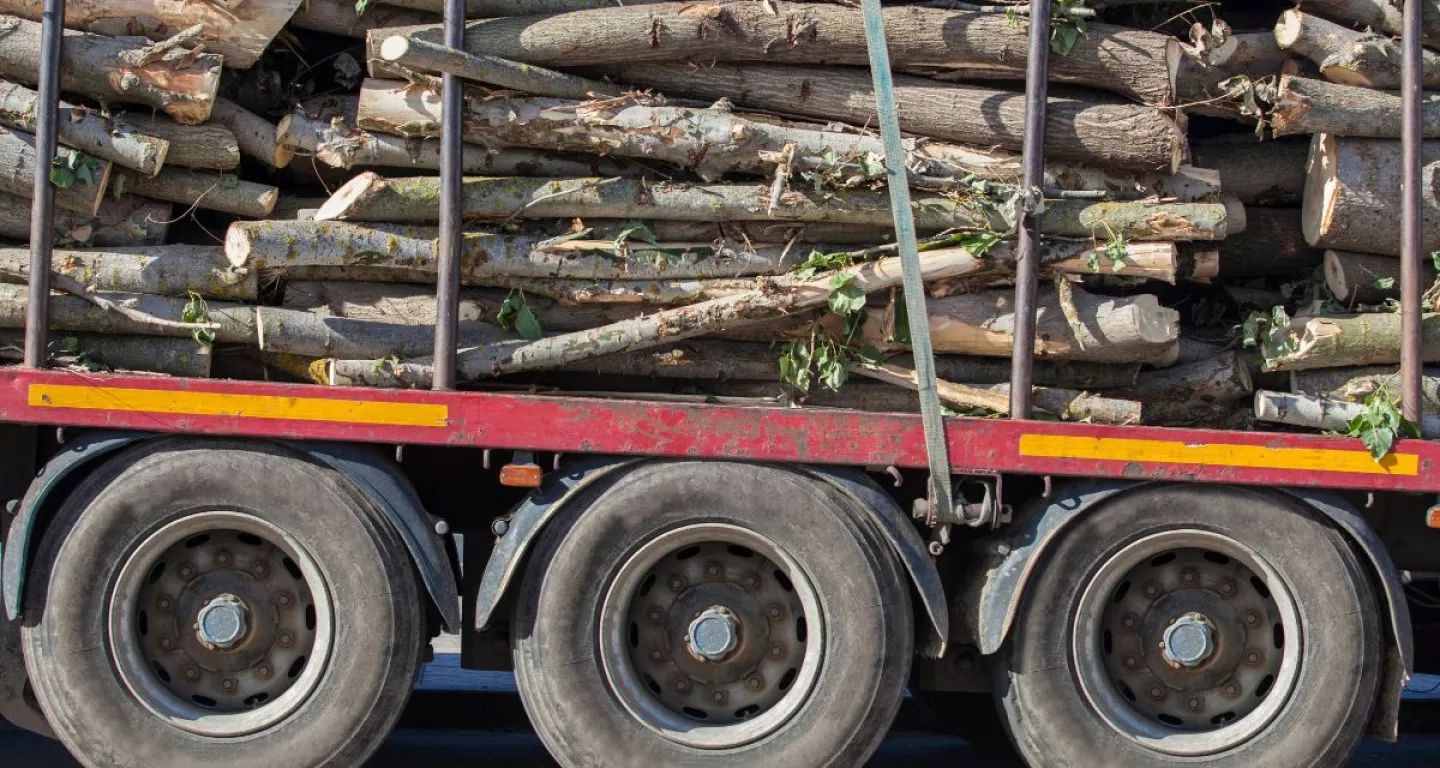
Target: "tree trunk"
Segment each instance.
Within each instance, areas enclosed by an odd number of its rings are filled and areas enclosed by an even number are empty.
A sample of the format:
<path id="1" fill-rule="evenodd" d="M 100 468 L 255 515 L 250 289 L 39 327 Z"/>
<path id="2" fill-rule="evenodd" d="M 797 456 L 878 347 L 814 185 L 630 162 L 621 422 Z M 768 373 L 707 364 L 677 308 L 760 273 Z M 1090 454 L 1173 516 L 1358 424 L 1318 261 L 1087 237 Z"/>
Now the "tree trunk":
<path id="1" fill-rule="evenodd" d="M 668 95 L 713 99 L 728 98 L 739 106 L 842 121 L 857 125 L 875 124 L 875 102 L 869 75 L 861 70 L 792 67 L 780 65 L 718 65 L 695 69 L 660 62 L 609 65 L 599 69 L 623 83 L 660 89 Z M 1050 97 L 1047 112 L 1047 156 L 1137 170 L 1173 172 L 1179 167 L 1186 143 L 1183 130 L 1160 110 L 1142 105 L 1114 102 L 1100 94 L 1084 93 L 1081 99 L 1069 94 Z M 1024 94 L 984 86 L 948 84 L 922 78 L 899 76 L 895 78 L 895 93 L 901 128 L 910 133 L 968 144 L 1018 150 L 1023 145 Z"/>
<path id="2" fill-rule="evenodd" d="M 1296 9 L 1283 12 L 1275 30 L 1276 40 L 1282 48 L 1294 51 L 1317 63 L 1325 79 L 1338 83 L 1384 89 L 1397 89 L 1401 87 L 1401 49 L 1398 43 L 1385 35 L 1357 31 L 1307 14 Z M 1440 53 L 1426 50 L 1423 54 L 1422 84 L 1426 87 L 1440 86 Z"/>
<path id="3" fill-rule="evenodd" d="M 349 0 L 305 0 L 290 19 L 290 24 L 297 28 L 327 33 L 347 37 L 364 39 L 370 30 L 384 28 L 437 24 L 441 21 L 437 14 L 371 3 L 363 15 L 357 14 L 354 3 Z"/>
<path id="4" fill-rule="evenodd" d="M 1300 209 L 1286 208 L 1247 208 L 1247 228 L 1244 233 L 1230 236 L 1219 245 L 1219 276 L 1241 278 L 1281 276 L 1298 277 L 1309 276 L 1323 261 L 1323 252 L 1307 245 L 1302 224 L 1302 213 Z"/>
<path id="5" fill-rule="evenodd" d="M 713 180 L 731 172 L 771 176 L 786 146 L 794 145 L 792 165 L 796 171 L 813 171 L 850 185 L 863 180 L 883 180 L 883 144 L 874 136 L 823 130 L 823 126 L 750 119 L 727 110 L 654 106 L 642 97 L 583 102 L 531 98 L 487 100 L 476 93 L 467 99 L 463 128 L 467 141 L 490 147 L 507 146 L 579 152 L 666 162 Z M 1176 174 L 1135 174 L 1052 162 L 1048 169 L 1046 185 L 1059 188 L 1101 190 L 1126 199 L 1156 195 L 1186 202 L 1219 198 L 1219 178 L 1201 169 L 1183 168 Z M 436 94 L 398 81 L 368 80 L 362 86 L 358 109 L 360 127 L 385 133 L 430 138 L 439 134 L 440 104 Z M 975 176 L 1015 183 L 1020 168 L 1004 155 L 938 141 L 907 142 L 906 162 L 913 186 L 927 188 L 953 187 Z"/>
<path id="6" fill-rule="evenodd" d="M 893 227 L 839 224 L 779 222 L 709 222 L 687 221 L 647 221 L 646 225 L 659 241 L 679 241 L 741 243 L 795 243 L 797 247 L 812 243 L 829 243 L 863 247 L 873 247 L 895 242 Z M 628 227 L 629 222 L 601 219 L 583 223 L 596 239 L 613 239 Z M 574 220 L 557 220 L 550 230 L 557 235 L 572 231 Z M 923 237 L 937 233 L 929 230 L 916 230 Z"/>
<path id="7" fill-rule="evenodd" d="M 280 193 L 278 188 L 239 179 L 223 174 L 214 174 L 179 168 L 166 168 L 152 178 L 124 172 L 117 176 L 117 189 L 123 189 L 125 194 L 134 194 L 200 208 L 255 218 L 266 218 L 273 209 Z"/>
<path id="8" fill-rule="evenodd" d="M 189 378 L 209 378 L 212 358 L 211 350 L 189 338 L 74 334 L 51 339 L 49 361 L 54 366 L 76 366 L 88 369 L 95 364 L 111 370 L 142 372 Z M 24 340 L 23 331 L 0 330 L 0 361 L 8 358 L 7 350 L 23 348 Z M 14 353 L 14 362 L 19 362 L 19 355 Z"/>
<path id="9" fill-rule="evenodd" d="M 159 138 L 169 142 L 169 150 L 166 156 L 166 166 L 222 170 L 232 170 L 240 165 L 240 147 L 236 136 L 230 129 L 214 123 L 199 125 L 180 125 L 165 116 L 126 112 L 115 121 L 121 130 L 130 129 L 138 133 Z"/>
<path id="10" fill-rule="evenodd" d="M 54 229 L 57 246 L 79 245 L 84 246 L 117 247 L 155 245 L 165 242 L 172 211 L 171 204 L 134 197 L 121 200 L 105 199 L 95 217 L 62 210 L 55 210 Z M 31 232 L 32 200 L 0 192 L 0 236 L 28 242 Z"/>
<path id="11" fill-rule="evenodd" d="M 462 211 L 468 219 L 581 217 L 658 219 L 700 221 L 788 220 L 887 226 L 892 222 L 887 195 L 882 191 L 836 190 L 815 196 L 794 188 L 783 196 L 773 215 L 769 212 L 770 184 L 697 185 L 596 178 L 559 180 L 470 177 L 464 183 Z M 1041 224 L 1046 234 L 1080 237 L 1101 233 L 1137 240 L 1212 240 L 1226 237 L 1229 211 L 1222 204 L 1087 203 L 1083 201 L 1056 201 L 1049 204 Z M 433 177 L 390 179 L 364 172 L 336 191 L 315 218 L 319 221 L 435 222 L 438 218 L 439 180 Z M 935 196 L 920 196 L 914 200 L 915 224 L 919 229 L 975 228 L 1002 232 L 1010 229 L 999 211 L 983 204 Z"/>
<path id="12" fill-rule="evenodd" d="M 1255 390 L 1247 364 L 1240 354 L 1231 351 L 1209 359 L 1140 374 L 1136 387 L 1124 390 L 1121 395 L 1144 403 L 1144 423 L 1152 425 L 1170 425 L 1185 426 L 1203 423 L 1219 409 L 1226 409 Z"/>
<path id="13" fill-rule="evenodd" d="M 1086 420 L 1102 424 L 1138 424 L 1141 417 L 1141 407 L 1139 403 L 1095 396 L 1080 392 L 1038 387 L 1033 388 L 1034 405 L 1041 410 L 1068 421 Z M 952 405 L 965 408 L 982 408 L 1002 415 L 1009 414 L 1009 384 L 999 384 L 988 387 L 976 387 L 940 379 L 936 381 L 939 399 Z M 893 364 L 873 365 L 856 364 L 851 367 L 851 372 L 911 390 L 920 389 L 917 373 L 912 369 Z"/>
<path id="14" fill-rule="evenodd" d="M 146 174 L 156 173 L 166 161 L 169 145 L 166 140 L 120 128 L 95 110 L 61 101 L 56 126 L 60 143 L 85 153 Z M 0 124 L 31 133 L 35 130 L 38 94 L 33 90 L 14 83 L 0 81 Z"/>
<path id="15" fill-rule="evenodd" d="M 235 135 L 239 150 L 272 168 L 287 167 L 295 155 L 290 148 L 278 143 L 276 126 L 263 118 L 226 99 L 218 99 L 212 111 L 212 121 L 230 130 Z"/>
<path id="16" fill-rule="evenodd" d="M 379 50 L 383 60 L 421 71 L 449 73 L 464 79 L 541 96 L 574 99 L 586 99 L 594 97 L 614 97 L 622 94 L 621 90 L 609 84 L 488 55 L 475 54 L 451 48 L 416 37 L 394 35 L 380 41 Z"/>
<path id="17" fill-rule="evenodd" d="M 466 50 L 525 63 L 564 67 L 675 61 L 746 62 L 862 66 L 869 64 L 862 15 L 858 9 L 821 4 L 777 3 L 777 15 L 757 4 L 673 4 L 607 8 L 549 16 L 505 18 L 469 24 L 465 38 Z M 884 13 L 891 64 L 897 71 L 925 74 L 961 69 L 1003 79 L 1022 79 L 1029 45 L 1025 25 L 1013 23 L 1000 14 L 910 6 L 890 6 Z M 1179 43 L 1170 36 L 1093 22 L 1066 55 L 1053 57 L 1049 75 L 1056 82 L 1084 84 L 1113 91 L 1138 101 L 1158 105 L 1173 105 L 1175 72 L 1180 56 Z M 439 43 L 438 33 L 432 30 L 421 38 Z"/>
<path id="18" fill-rule="evenodd" d="M 1201 55 L 1187 48 L 1182 54 L 1176 77 L 1177 104 L 1188 113 L 1255 123 L 1255 117 L 1243 115 L 1233 97 L 1226 98 L 1230 91 L 1221 85 L 1231 78 L 1244 77 L 1254 81 L 1281 74 L 1293 61 L 1291 53 L 1278 47 L 1273 32 L 1233 33 L 1225 45 Z"/>
<path id="19" fill-rule="evenodd" d="M 194 332 L 179 328 L 165 328 L 141 323 L 117 313 L 107 311 L 82 298 L 67 294 L 55 294 L 50 297 L 50 326 L 52 330 L 88 332 L 103 334 L 167 336 L 190 338 Z M 216 342 L 255 344 L 254 308 L 235 304 L 209 303 L 208 318 L 221 326 L 216 331 Z M 179 322 L 190 300 L 138 294 L 109 293 L 102 295 L 109 299 L 124 303 L 145 314 Z M 24 328 L 27 286 L 0 283 L 0 328 Z"/>
<path id="20" fill-rule="evenodd" d="M 1309 154 L 1309 141 L 1297 139 L 1261 142 L 1248 134 L 1233 140 L 1199 144 L 1193 148 L 1195 165 L 1219 171 L 1222 188 L 1227 195 L 1233 195 L 1247 206 L 1295 206 L 1301 204 L 1304 195 L 1306 162 Z"/>
<path id="21" fill-rule="evenodd" d="M 1306 0 L 1304 8 L 1330 18 L 1351 22 L 1361 27 L 1367 27 L 1399 37 L 1403 32 L 1403 0 Z M 1440 3 L 1435 0 L 1420 0 L 1423 9 L 1422 38 L 1424 44 L 1433 48 L 1440 48 Z"/>
<path id="22" fill-rule="evenodd" d="M 433 287 L 385 283 L 328 281 L 324 282 L 295 281 L 286 283 L 283 307 L 338 317 L 403 324 L 433 325 L 436 321 L 435 291 Z M 582 330 L 630 319 L 662 310 L 662 306 L 640 303 L 579 306 L 536 302 L 529 305 L 546 332 Z M 458 315 L 461 321 L 495 321 L 507 296 L 507 291 L 492 289 L 466 289 L 461 291 Z"/>
<path id="23" fill-rule="evenodd" d="M 334 357 L 377 360 L 395 356 L 405 357 L 432 354 L 434 347 L 434 326 L 402 324 L 322 316 L 307 312 L 274 307 L 256 307 L 257 344 L 261 351 L 317 358 Z M 463 347 L 493 344 L 515 337 L 493 324 L 474 321 L 462 323 L 459 343 Z"/>
<path id="24" fill-rule="evenodd" d="M 1364 406 L 1357 403 L 1262 390 L 1256 393 L 1254 404 L 1256 418 L 1260 421 L 1285 424 L 1335 432 L 1346 432 L 1350 421 L 1364 412 Z M 1420 429 L 1423 438 L 1428 439 L 1440 438 L 1440 415 L 1424 414 Z"/>
<path id="25" fill-rule="evenodd" d="M 1401 332 L 1401 315 L 1397 313 L 1370 313 L 1361 315 L 1297 318 L 1292 322 L 1291 333 L 1295 340 L 1291 348 L 1278 350 L 1267 356 L 1264 367 L 1269 371 L 1283 371 L 1381 364 L 1397 364 L 1400 358 Z M 1424 315 L 1422 326 L 1423 349 L 1422 356 L 1424 362 L 1440 362 L 1440 315 Z"/>
<path id="26" fill-rule="evenodd" d="M 278 130 L 280 143 L 314 155 L 318 160 L 332 167 L 387 167 L 435 170 L 440 169 L 440 143 L 437 139 L 409 137 L 365 131 L 356 127 L 356 98 L 347 96 L 312 100 L 281 119 Z M 462 172 L 481 175 L 524 175 L 545 177 L 590 176 L 638 176 L 644 173 L 644 167 L 632 162 L 588 155 L 566 155 L 522 149 L 496 149 L 466 143 L 462 148 Z M 366 84 L 386 81 L 367 80 Z"/>
<path id="27" fill-rule="evenodd" d="M 66 148 L 57 147 L 56 159 L 67 166 L 79 163 L 90 177 L 88 181 L 76 174 L 66 186 L 52 182 L 54 206 L 88 215 L 96 214 L 103 200 L 110 177 L 112 166 L 108 161 L 100 160 Z M 0 127 L 0 191 L 29 198 L 33 193 L 37 161 L 34 135 L 23 131 Z"/>
<path id="28" fill-rule="evenodd" d="M 1312 142 L 1304 210 L 1304 230 L 1307 240 L 1315 247 L 1342 250 L 1350 250 L 1397 256 L 1401 253 L 1401 236 L 1398 217 L 1402 207 L 1401 185 L 1403 162 L 1400 142 L 1376 139 L 1350 139 L 1318 134 Z M 1423 248 L 1426 252 L 1440 250 L 1440 141 L 1422 141 L 1423 174 L 1421 183 Z"/>
<path id="29" fill-rule="evenodd" d="M 1402 391 L 1402 383 L 1397 366 L 1370 366 L 1326 369 L 1299 370 L 1290 372 L 1290 390 L 1297 394 L 1316 396 L 1358 402 L 1381 390 L 1395 396 Z M 1428 367 L 1423 368 L 1422 395 L 1427 409 L 1440 409 L 1440 367 Z"/>
<path id="30" fill-rule="evenodd" d="M 669 310 L 601 327 L 537 340 L 502 344 L 461 351 L 457 365 L 459 378 L 468 379 L 547 369 L 620 352 L 641 350 L 665 343 L 701 336 L 715 330 L 757 324 L 827 303 L 833 278 L 847 275 L 851 284 L 866 294 L 897 286 L 901 277 L 900 258 L 894 257 L 807 279 L 784 278 L 765 288 Z M 366 381 L 379 386 L 428 386 L 433 370 L 427 362 L 402 362 L 366 369 L 355 361 L 330 360 L 330 381 Z M 921 253 L 921 278 L 936 279 L 977 271 L 984 263 L 962 248 Z"/>
<path id="31" fill-rule="evenodd" d="M 1326 284 L 1339 302 L 1347 306 L 1359 304 L 1372 305 L 1382 304 L 1388 299 L 1399 299 L 1401 288 L 1401 260 L 1391 256 L 1381 256 L 1355 252 L 1330 250 L 1324 253 L 1324 269 Z M 1422 259 L 1422 288 L 1436 282 L 1436 271 L 1429 259 Z"/>
<path id="32" fill-rule="evenodd" d="M 244 69 L 253 65 L 301 4 L 301 0 L 247 0 L 243 3 L 215 4 L 164 0 L 69 0 L 65 10 L 66 27 L 117 37 L 140 35 L 156 41 L 163 41 L 196 24 L 203 25 L 204 46 L 207 51 L 223 56 L 225 67 Z M 0 0 L 0 12 L 39 22 L 44 8 L 43 0 Z"/>
<path id="33" fill-rule="evenodd" d="M 1345 136 L 1401 139 L 1403 111 L 1401 97 L 1397 94 L 1361 87 L 1287 76 L 1281 79 L 1279 93 L 1270 111 L 1270 123 L 1276 135 L 1324 133 Z M 1422 133 L 1427 138 L 1440 138 L 1440 96 L 1429 94 L 1422 102 Z"/>
<path id="34" fill-rule="evenodd" d="M 220 55 L 203 53 L 196 55 L 184 50 L 172 51 L 156 62 L 140 67 L 122 65 L 117 56 L 136 47 L 134 38 L 113 38 L 87 33 L 66 31 L 61 58 L 61 89 L 105 101 L 139 103 L 161 110 L 180 123 L 191 125 L 206 122 L 218 89 L 222 60 Z M 9 16 L 0 16 L 0 76 L 28 85 L 36 85 L 41 46 L 41 24 Z"/>
<path id="35" fill-rule="evenodd" d="M 115 251 L 77 250 L 55 250 L 52 255 L 53 269 L 78 281 L 97 291 L 137 293 L 181 297 L 193 292 L 208 298 L 232 301 L 256 301 L 258 292 L 256 270 L 233 270 L 225 257 L 223 249 L 217 246 L 167 245 Z M 22 248 L 0 248 L 0 271 L 29 274 L 29 250 Z"/>

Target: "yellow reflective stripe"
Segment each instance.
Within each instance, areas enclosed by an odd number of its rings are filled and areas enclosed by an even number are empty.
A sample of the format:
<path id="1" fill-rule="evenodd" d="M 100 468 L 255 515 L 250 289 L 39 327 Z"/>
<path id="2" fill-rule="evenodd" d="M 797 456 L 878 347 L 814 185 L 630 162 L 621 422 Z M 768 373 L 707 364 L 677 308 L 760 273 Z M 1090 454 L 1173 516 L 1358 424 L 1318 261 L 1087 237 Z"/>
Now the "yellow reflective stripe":
<path id="1" fill-rule="evenodd" d="M 232 394 L 188 391 L 33 384 L 28 390 L 28 402 L 32 407 L 152 413 L 162 414 L 309 421 L 321 421 L 386 426 L 441 427 L 448 425 L 448 409 L 447 405 L 300 397 Z"/>
<path id="2" fill-rule="evenodd" d="M 1080 437 L 1027 434 L 1020 437 L 1019 449 L 1021 456 L 1071 459 L 1090 459 L 1167 464 L 1185 464 L 1294 470 L 1416 476 L 1419 468 L 1418 455 L 1391 453 L 1376 463 L 1367 451 L 1305 448 L 1272 448 L 1260 446 L 1227 444 L 1190 444 L 1179 441 Z"/>

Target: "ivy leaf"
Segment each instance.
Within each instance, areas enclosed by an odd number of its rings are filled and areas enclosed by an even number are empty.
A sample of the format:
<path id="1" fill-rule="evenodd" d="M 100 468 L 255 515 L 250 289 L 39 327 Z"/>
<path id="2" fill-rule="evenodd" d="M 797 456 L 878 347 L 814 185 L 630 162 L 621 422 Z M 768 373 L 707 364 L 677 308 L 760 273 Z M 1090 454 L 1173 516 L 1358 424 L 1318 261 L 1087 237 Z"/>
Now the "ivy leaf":
<path id="1" fill-rule="evenodd" d="M 189 295 L 189 302 L 182 310 L 181 321 L 187 323 L 207 323 L 211 322 L 208 312 L 208 305 L 202 297 L 192 291 Z M 191 334 L 195 341 L 205 347 L 212 347 L 217 335 L 211 330 L 196 330 Z"/>
<path id="2" fill-rule="evenodd" d="M 1080 35 L 1080 31 L 1077 26 L 1069 24 L 1059 24 L 1052 29 L 1051 40 L 1051 48 L 1054 53 L 1063 56 L 1069 54 L 1073 49 Z"/>
<path id="3" fill-rule="evenodd" d="M 821 384 L 832 391 L 838 391 L 848 379 L 848 356 L 843 348 L 833 342 L 826 342 L 820 345 L 815 354 L 816 366 Z"/>
<path id="4" fill-rule="evenodd" d="M 829 295 L 828 304 L 831 311 L 836 314 L 848 317 L 853 314 L 859 314 L 864 310 L 867 300 L 866 294 L 859 286 L 855 285 L 853 275 L 838 275 L 831 280 L 831 291 Z"/>
<path id="5" fill-rule="evenodd" d="M 522 304 L 516 312 L 514 320 L 517 332 L 524 338 L 532 341 L 542 338 L 544 334 L 540 323 L 528 304 Z"/>
<path id="6" fill-rule="evenodd" d="M 1382 388 L 1366 397 L 1363 410 L 1348 423 L 1348 435 L 1362 440 L 1377 463 L 1389 454 L 1397 440 L 1407 437 L 1419 437 L 1419 430 L 1415 424 L 1405 419 L 1397 409 L 1388 393 Z"/>
<path id="7" fill-rule="evenodd" d="M 1395 279 L 1392 277 L 1374 279 L 1372 286 L 1376 289 L 1384 290 L 1393 289 L 1396 283 Z"/>
<path id="8" fill-rule="evenodd" d="M 813 349 L 808 343 L 796 341 L 789 344 L 779 361 L 781 379 L 800 393 L 806 393 L 810 390 L 812 382 L 811 367 Z"/>
<path id="9" fill-rule="evenodd" d="M 632 239 L 639 240 L 654 245 L 658 245 L 656 237 L 652 231 L 643 221 L 626 221 L 612 243 L 617 250 L 622 250 L 627 242 Z"/>
<path id="10" fill-rule="evenodd" d="M 883 362 L 884 358 L 882 352 L 872 344 L 867 344 L 857 352 L 857 356 L 860 361 L 870 365 L 878 365 Z"/>

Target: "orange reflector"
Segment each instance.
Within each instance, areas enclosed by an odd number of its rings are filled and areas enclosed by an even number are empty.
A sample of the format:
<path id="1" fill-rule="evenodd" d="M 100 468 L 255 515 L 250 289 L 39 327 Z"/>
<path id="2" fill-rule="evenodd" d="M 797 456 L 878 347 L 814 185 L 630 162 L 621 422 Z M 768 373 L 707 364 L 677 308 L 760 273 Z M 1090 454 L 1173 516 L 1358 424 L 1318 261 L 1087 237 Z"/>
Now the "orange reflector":
<path id="1" fill-rule="evenodd" d="M 541 483 L 543 473 L 540 467 L 534 464 L 507 464 L 500 469 L 500 483 L 505 486 L 512 487 L 526 487 L 531 488 L 538 487 Z"/>
<path id="2" fill-rule="evenodd" d="M 1427 526 L 1431 528 L 1440 528 L 1440 504 L 1429 508 L 1427 512 Z"/>

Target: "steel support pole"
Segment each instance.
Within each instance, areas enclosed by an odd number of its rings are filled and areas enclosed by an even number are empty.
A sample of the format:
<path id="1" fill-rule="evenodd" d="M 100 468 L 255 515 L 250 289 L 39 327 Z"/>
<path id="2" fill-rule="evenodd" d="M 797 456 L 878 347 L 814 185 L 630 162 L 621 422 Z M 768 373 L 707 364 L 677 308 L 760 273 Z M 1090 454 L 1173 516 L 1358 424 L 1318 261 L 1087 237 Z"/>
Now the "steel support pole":
<path id="1" fill-rule="evenodd" d="M 1023 420 L 1031 417 L 1033 395 L 1032 386 L 1039 271 L 1040 206 L 1043 202 L 1045 135 L 1048 87 L 1048 60 L 1051 30 L 1051 0 L 1033 0 L 1030 6 L 1030 28 L 1026 78 L 1026 117 L 1023 150 L 1022 200 L 1016 270 L 1015 313 L 1010 402 L 1011 418 Z"/>
<path id="2" fill-rule="evenodd" d="M 442 74 L 441 131 L 441 179 L 438 246 L 439 252 L 433 361 L 433 388 L 437 390 L 454 389 L 456 381 L 456 361 L 458 337 L 458 308 L 460 285 L 462 158 L 461 128 L 462 98 L 462 83 L 454 74 Z M 465 0 L 446 0 L 444 11 L 444 40 L 447 47 L 462 49 L 465 21 Z"/>
<path id="3" fill-rule="evenodd" d="M 33 194 L 24 359 L 24 365 L 29 368 L 43 368 L 48 358 L 48 326 L 51 262 L 53 243 L 53 201 L 54 191 L 49 179 L 49 160 L 56 155 L 61 51 L 66 0 L 44 0 L 36 114 L 35 168 Z"/>
<path id="4" fill-rule="evenodd" d="M 1401 280 L 1402 340 L 1401 355 L 1402 411 L 1405 418 L 1418 425 L 1422 419 L 1422 264 L 1423 232 L 1422 209 L 1422 60 L 1423 52 L 1421 36 L 1423 1 L 1407 0 L 1404 7 L 1402 96 L 1403 100 L 1402 139 L 1403 174 L 1402 179 L 1402 247 Z"/>

